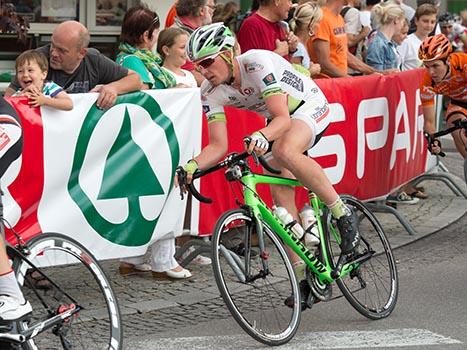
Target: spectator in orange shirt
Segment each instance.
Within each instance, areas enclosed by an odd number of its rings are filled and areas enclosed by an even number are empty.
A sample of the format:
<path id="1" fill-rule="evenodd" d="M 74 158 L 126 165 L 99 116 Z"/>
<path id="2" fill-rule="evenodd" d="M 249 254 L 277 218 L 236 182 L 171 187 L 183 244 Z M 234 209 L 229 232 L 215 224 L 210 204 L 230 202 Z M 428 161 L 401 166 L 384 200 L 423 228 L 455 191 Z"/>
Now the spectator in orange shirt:
<path id="1" fill-rule="evenodd" d="M 313 37 L 308 40 L 307 44 L 307 48 L 311 58 L 314 62 L 319 63 L 324 74 L 331 77 L 341 77 L 348 76 L 348 67 L 364 74 L 370 74 L 376 72 L 375 69 L 367 65 L 353 55 L 348 50 L 348 46 L 344 20 L 340 14 L 340 12 L 343 7 L 345 0 L 329 0 L 322 8 L 324 14 L 317 31 Z"/>

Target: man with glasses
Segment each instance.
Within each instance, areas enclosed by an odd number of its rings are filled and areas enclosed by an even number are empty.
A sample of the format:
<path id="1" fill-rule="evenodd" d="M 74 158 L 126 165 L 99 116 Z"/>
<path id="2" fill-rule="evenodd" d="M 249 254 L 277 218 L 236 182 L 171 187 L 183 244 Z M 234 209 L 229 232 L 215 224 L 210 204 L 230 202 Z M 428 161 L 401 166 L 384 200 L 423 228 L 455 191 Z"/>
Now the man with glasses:
<path id="1" fill-rule="evenodd" d="M 345 254 L 351 254 L 360 241 L 355 214 L 344 204 L 319 164 L 302 153 L 315 145 L 325 131 L 331 120 L 330 109 L 325 96 L 313 80 L 295 70 L 289 62 L 276 53 L 265 50 L 251 50 L 234 58 L 235 39 L 229 28 L 220 23 L 210 25 L 198 28 L 191 36 L 187 46 L 187 53 L 206 80 L 201 87 L 203 108 L 208 120 L 210 142 L 199 154 L 183 166 L 189 182 L 197 168 L 204 169 L 216 163 L 226 153 L 228 144 L 228 134 L 224 109 L 226 105 L 257 112 L 269 120 L 268 125 L 250 135 L 252 141 L 248 146 L 248 151 L 261 156 L 268 151 L 270 142 L 274 141 L 272 148 L 272 165 L 281 170 L 281 177 L 295 177 L 308 188 L 315 192 L 329 207 L 342 235 L 341 251 Z M 284 207 L 298 220 L 294 189 L 286 186 L 270 186 L 275 204 Z M 301 286 L 304 301 L 308 295 L 309 287 L 305 280 Z M 301 262 L 297 255 L 290 254 L 297 269 Z M 289 298 L 285 301 L 288 306 L 293 306 L 294 300 Z"/>
<path id="2" fill-rule="evenodd" d="M 201 26 L 212 23 L 212 17 L 215 11 L 216 5 L 214 0 L 178 0 L 176 7 L 177 16 L 175 17 L 174 26 L 178 27 L 185 30 L 190 34 L 196 29 Z"/>
<path id="3" fill-rule="evenodd" d="M 212 18 L 216 5 L 214 0 L 178 0 L 176 7 L 177 16 L 175 18 L 173 26 L 178 27 L 186 31 L 190 34 L 196 29 L 204 25 L 211 24 L 212 22 Z M 194 70 L 194 66 L 188 59 L 182 68 L 188 70 L 194 75 L 199 87 L 204 79 L 201 74 Z"/>

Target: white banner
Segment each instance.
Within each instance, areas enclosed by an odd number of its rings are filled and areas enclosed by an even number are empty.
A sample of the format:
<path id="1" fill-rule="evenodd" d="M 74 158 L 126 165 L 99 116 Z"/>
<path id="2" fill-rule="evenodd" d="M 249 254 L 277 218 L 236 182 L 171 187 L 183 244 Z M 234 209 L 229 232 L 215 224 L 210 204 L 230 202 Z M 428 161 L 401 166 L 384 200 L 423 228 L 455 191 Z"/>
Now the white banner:
<path id="1" fill-rule="evenodd" d="M 71 236 L 89 248 L 100 259 L 139 255 L 143 254 L 150 242 L 181 234 L 186 203 L 180 199 L 179 191 L 173 187 L 174 170 L 177 166 L 186 162 L 199 152 L 201 143 L 201 110 L 199 89 L 169 89 L 140 92 L 119 97 L 118 103 L 107 111 L 98 110 L 95 103 L 98 94 L 83 94 L 71 95 L 74 103 L 74 109 L 68 112 L 47 108 L 41 108 L 43 127 L 44 151 L 44 178 L 43 191 L 38 208 L 38 222 L 43 232 L 58 232 Z"/>

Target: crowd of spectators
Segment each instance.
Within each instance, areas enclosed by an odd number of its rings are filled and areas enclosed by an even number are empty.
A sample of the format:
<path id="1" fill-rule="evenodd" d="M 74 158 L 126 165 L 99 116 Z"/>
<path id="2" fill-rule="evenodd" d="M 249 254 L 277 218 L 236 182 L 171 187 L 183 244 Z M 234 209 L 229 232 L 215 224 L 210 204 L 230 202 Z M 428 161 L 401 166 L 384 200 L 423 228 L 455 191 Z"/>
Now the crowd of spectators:
<path id="1" fill-rule="evenodd" d="M 152 89 L 198 87 L 204 79 L 185 55 L 185 48 L 190 34 L 198 27 L 220 20 L 236 33 L 239 53 L 254 49 L 262 49 L 272 51 L 305 69 L 311 77 L 330 78 L 354 75 L 385 74 L 421 67 L 418 50 L 423 40 L 434 33 L 442 32 L 448 37 L 456 51 L 463 52 L 467 51 L 467 10 L 458 18 L 449 13 L 439 14 L 439 0 L 418 0 L 416 10 L 400 0 L 354 0 L 300 1 L 295 5 L 289 0 L 255 0 L 252 10 L 245 15 L 240 14 L 238 4 L 234 1 L 217 7 L 214 0 L 176 0 L 171 8 L 165 22 L 166 28 L 159 33 L 161 18 L 145 5 L 138 5 L 125 12 L 116 62 L 111 61 L 97 50 L 88 47 L 90 40 L 89 31 L 80 23 L 69 20 L 58 25 L 52 35 L 51 44 L 35 50 L 36 56 L 23 57 L 17 65 L 17 76 L 4 95 L 22 94 L 37 101 L 38 96 L 47 95 L 45 81 L 54 83 L 60 92 L 47 98 L 64 98 L 66 93 L 99 92 L 97 106 L 104 109 L 113 105 L 118 95 L 141 89 Z M 163 240 L 151 246 L 151 263 L 147 265 L 144 256 L 121 260 L 120 273 L 125 274 L 152 271 L 155 276 L 181 279 L 191 277 L 191 272 L 178 265 L 174 258 L 175 244 L 173 240 Z M 407 186 L 396 193 L 389 199 L 398 203 L 414 203 L 428 196 L 419 189 Z M 37 86 L 22 76 L 20 65 L 38 63 L 43 78 Z M 200 256 L 198 262 L 205 265 L 211 261 Z"/>

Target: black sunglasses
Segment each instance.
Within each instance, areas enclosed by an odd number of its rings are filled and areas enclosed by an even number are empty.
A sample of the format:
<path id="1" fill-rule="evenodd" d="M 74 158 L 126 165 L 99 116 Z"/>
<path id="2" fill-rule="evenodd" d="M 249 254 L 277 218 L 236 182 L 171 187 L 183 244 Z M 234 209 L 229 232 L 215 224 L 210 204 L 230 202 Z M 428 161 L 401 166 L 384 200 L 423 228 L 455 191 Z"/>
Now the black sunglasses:
<path id="1" fill-rule="evenodd" d="M 212 58 L 213 57 L 207 58 L 196 63 L 197 66 L 201 66 L 202 68 L 206 69 L 212 65 L 214 62 L 216 57 Z"/>

